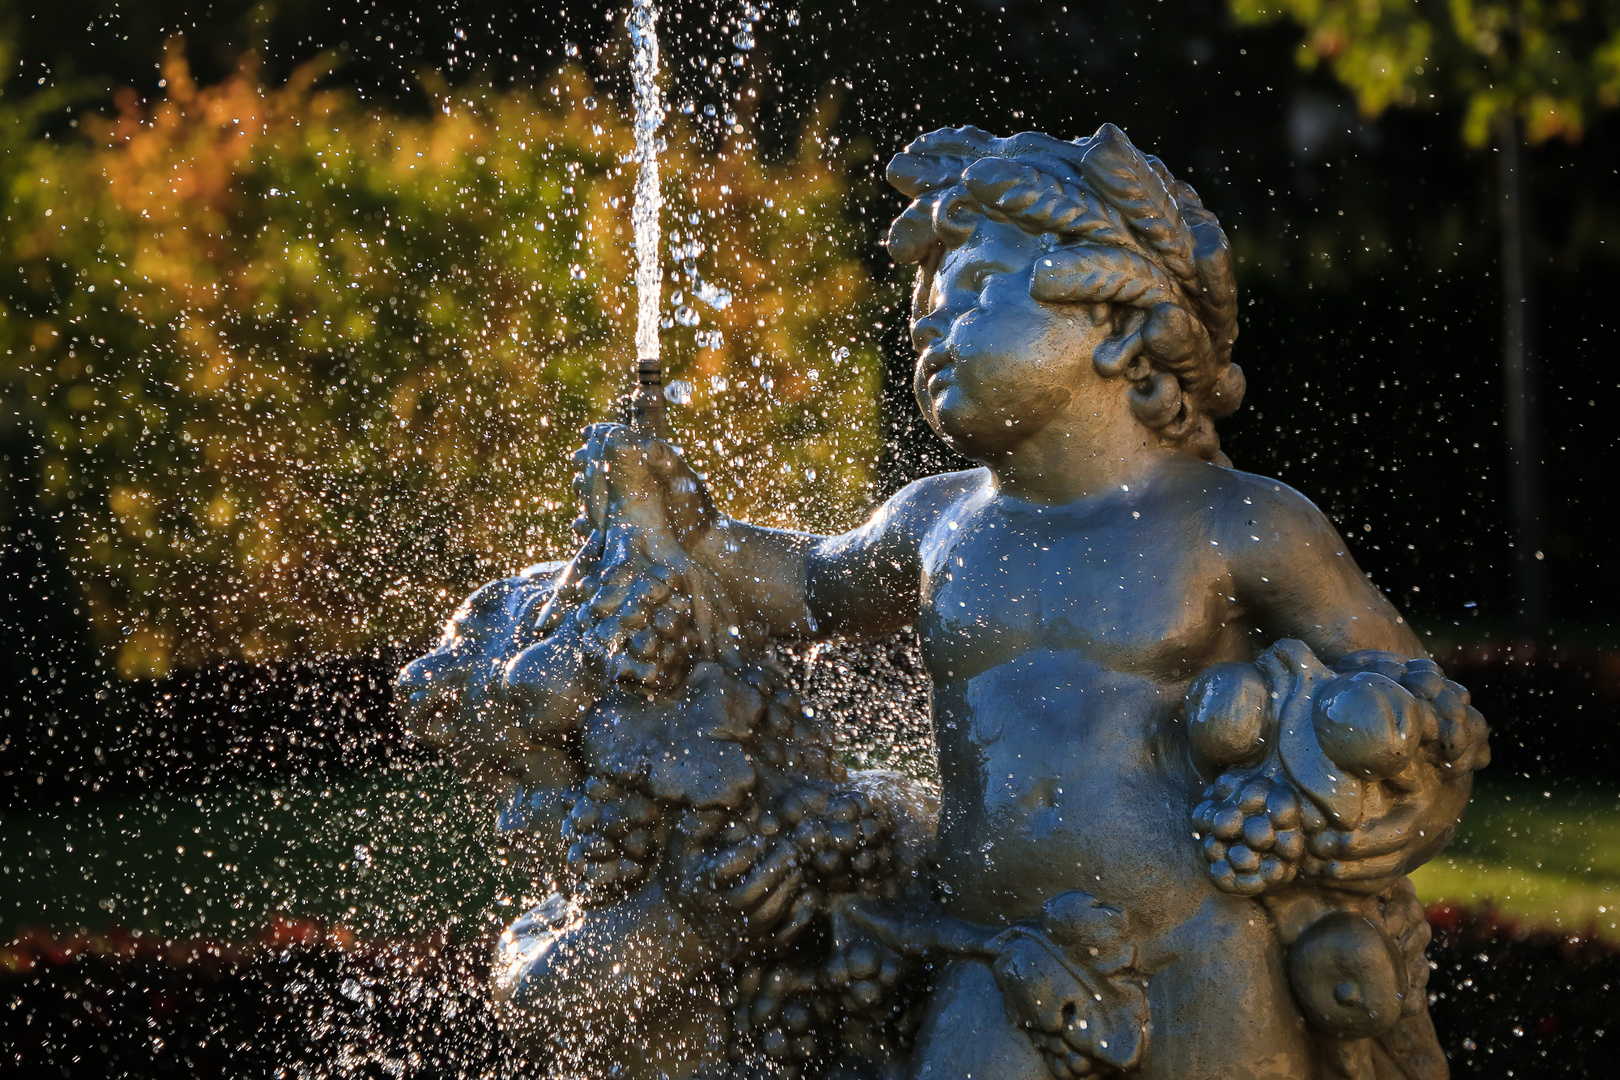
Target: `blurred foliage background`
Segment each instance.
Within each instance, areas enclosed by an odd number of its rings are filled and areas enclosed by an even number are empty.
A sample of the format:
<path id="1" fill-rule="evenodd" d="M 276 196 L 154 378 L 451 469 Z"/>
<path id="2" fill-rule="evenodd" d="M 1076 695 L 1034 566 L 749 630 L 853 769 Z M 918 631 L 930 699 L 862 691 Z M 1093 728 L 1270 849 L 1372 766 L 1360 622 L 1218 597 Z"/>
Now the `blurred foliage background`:
<path id="1" fill-rule="evenodd" d="M 1491 141 L 1493 122 L 1504 112 L 1522 127 L 1532 144 L 1555 138 L 1579 140 L 1595 115 L 1620 105 L 1620 11 L 1613 4 L 1576 0 L 1233 0 L 1233 10 L 1241 24 L 1264 24 L 1291 18 L 1306 30 L 1297 55 L 1305 69 L 1324 63 L 1356 96 L 1365 115 L 1376 116 L 1389 106 L 1451 106 L 1461 109 L 1463 137 L 1470 146 L 1483 147 Z"/>
<path id="2" fill-rule="evenodd" d="M 332 62 L 318 57 L 268 87 L 253 52 L 217 83 L 199 87 L 178 37 L 166 43 L 159 95 L 147 102 L 125 87 L 64 136 L 39 138 L 39 115 L 56 95 L 8 98 L 0 336 L 9 420 L 37 442 L 33 498 L 57 523 L 95 639 L 128 678 L 216 660 L 355 653 L 381 640 L 413 641 L 476 583 L 567 553 L 572 449 L 580 424 L 613 417 L 631 370 L 630 127 L 576 66 L 533 88 L 455 87 L 424 73 L 431 108 L 412 115 L 363 106 L 350 89 L 315 89 Z M 681 124 L 668 130 L 666 236 L 671 252 L 666 371 L 683 399 L 675 424 L 696 466 L 748 516 L 830 530 L 869 503 L 880 362 L 867 333 L 875 294 L 845 217 L 843 176 L 817 140 L 831 110 L 810 114 L 797 152 L 768 166 L 741 133 L 699 158 Z"/>

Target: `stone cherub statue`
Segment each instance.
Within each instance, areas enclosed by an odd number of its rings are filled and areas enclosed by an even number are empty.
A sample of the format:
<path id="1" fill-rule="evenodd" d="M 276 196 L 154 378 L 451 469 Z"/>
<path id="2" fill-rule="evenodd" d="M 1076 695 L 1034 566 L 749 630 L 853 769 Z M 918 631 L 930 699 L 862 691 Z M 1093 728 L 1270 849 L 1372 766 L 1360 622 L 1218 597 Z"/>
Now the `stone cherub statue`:
<path id="1" fill-rule="evenodd" d="M 578 456 L 584 546 L 569 564 L 487 586 L 462 605 L 438 650 L 402 673 L 412 723 L 511 786 L 503 820 L 530 829 L 558 892 L 507 930 L 496 957 L 500 991 L 559 1070 L 625 1077 L 865 1076 L 1026 1080 L 1119 1074 L 1180 1080 L 1437 1078 L 1447 1071 L 1426 1012 L 1427 926 L 1406 875 L 1449 841 L 1487 752 L 1485 725 L 1307 499 L 1275 481 L 1237 471 L 1220 451 L 1213 422 L 1239 406 L 1245 379 L 1230 359 L 1238 313 L 1226 236 L 1194 192 L 1107 124 L 1088 140 L 947 129 L 919 138 L 889 165 L 889 179 L 912 200 L 889 234 L 893 258 L 919 266 L 912 313 L 918 404 L 939 437 L 983 467 L 914 482 L 848 535 L 826 537 L 765 529 L 727 518 L 674 448 L 626 426 L 595 426 Z M 887 635 L 915 625 L 932 686 L 940 788 L 893 773 L 847 770 L 772 651 L 776 642 Z"/>

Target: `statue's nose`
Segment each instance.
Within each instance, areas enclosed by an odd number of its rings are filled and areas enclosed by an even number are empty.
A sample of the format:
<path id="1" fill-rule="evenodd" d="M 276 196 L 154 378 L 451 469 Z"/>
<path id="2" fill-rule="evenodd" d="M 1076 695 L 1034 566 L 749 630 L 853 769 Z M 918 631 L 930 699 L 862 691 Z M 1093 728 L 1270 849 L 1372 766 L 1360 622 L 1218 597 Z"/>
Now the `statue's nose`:
<path id="1" fill-rule="evenodd" d="M 948 309 L 940 308 L 913 322 L 911 334 L 914 347 L 919 352 L 947 334 L 952 321 L 952 315 Z"/>

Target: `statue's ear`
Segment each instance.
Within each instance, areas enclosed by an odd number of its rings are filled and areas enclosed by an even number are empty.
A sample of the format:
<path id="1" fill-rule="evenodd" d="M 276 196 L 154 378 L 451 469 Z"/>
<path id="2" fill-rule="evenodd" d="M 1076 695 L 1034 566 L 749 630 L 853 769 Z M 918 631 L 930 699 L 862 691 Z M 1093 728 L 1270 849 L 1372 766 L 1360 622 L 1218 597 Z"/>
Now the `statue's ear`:
<path id="1" fill-rule="evenodd" d="M 1146 322 L 1147 313 L 1137 308 L 1115 309 L 1124 312 L 1117 320 L 1115 332 L 1096 347 L 1093 360 L 1096 370 L 1105 377 L 1113 377 L 1124 373 L 1142 354 L 1144 346 L 1143 329 Z"/>
<path id="2" fill-rule="evenodd" d="M 1212 355 L 1210 338 L 1205 328 L 1195 315 L 1184 306 L 1171 303 L 1161 303 L 1153 306 L 1143 333 L 1147 350 L 1170 368 L 1184 372 L 1208 361 Z"/>

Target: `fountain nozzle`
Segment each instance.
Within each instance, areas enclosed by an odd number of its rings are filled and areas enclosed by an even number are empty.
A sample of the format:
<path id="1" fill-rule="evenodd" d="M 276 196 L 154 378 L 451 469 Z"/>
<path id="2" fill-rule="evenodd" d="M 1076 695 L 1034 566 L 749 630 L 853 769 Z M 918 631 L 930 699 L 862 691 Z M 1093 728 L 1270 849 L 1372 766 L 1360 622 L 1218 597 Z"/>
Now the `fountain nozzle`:
<path id="1" fill-rule="evenodd" d="M 657 359 L 639 359 L 637 366 L 637 385 L 630 398 L 630 426 L 639 433 L 662 439 L 666 437 L 665 412 L 665 397 L 662 384 L 661 361 Z"/>

